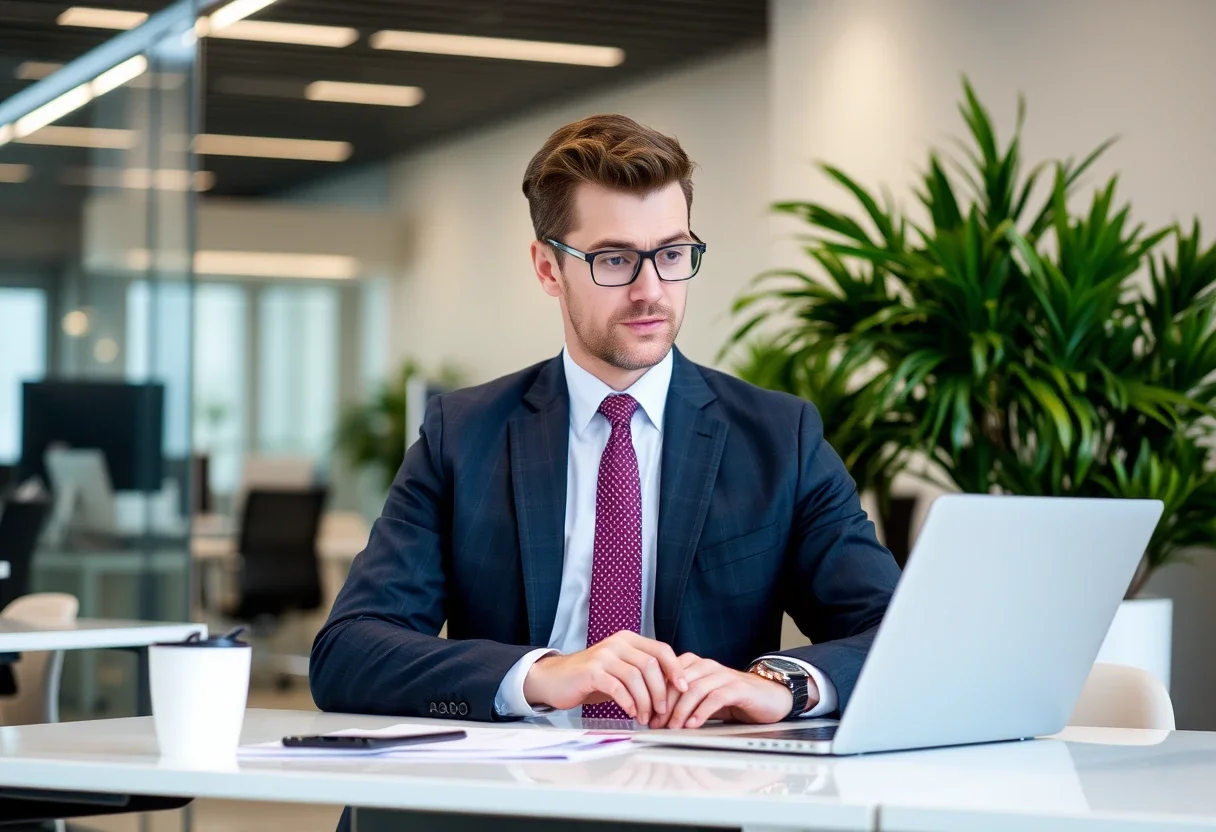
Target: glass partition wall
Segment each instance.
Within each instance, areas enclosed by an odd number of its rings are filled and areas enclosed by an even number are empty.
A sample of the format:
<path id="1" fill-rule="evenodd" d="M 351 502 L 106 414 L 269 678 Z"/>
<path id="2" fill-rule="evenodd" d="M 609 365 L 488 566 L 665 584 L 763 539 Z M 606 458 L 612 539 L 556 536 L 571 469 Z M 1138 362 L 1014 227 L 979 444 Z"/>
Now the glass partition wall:
<path id="1" fill-rule="evenodd" d="M 29 563 L 27 591 L 64 591 L 80 599 L 80 617 L 181 621 L 191 619 L 190 517 L 192 492 L 191 416 L 193 216 L 196 194 L 208 184 L 195 169 L 192 145 L 197 117 L 198 42 L 194 31 L 203 0 L 188 0 L 172 6 L 0 104 L 0 462 L 10 499 L 47 502 L 47 528 Z M 133 654 L 88 651 L 67 655 L 61 698 L 63 718 L 125 715 L 135 711 L 138 674 Z"/>

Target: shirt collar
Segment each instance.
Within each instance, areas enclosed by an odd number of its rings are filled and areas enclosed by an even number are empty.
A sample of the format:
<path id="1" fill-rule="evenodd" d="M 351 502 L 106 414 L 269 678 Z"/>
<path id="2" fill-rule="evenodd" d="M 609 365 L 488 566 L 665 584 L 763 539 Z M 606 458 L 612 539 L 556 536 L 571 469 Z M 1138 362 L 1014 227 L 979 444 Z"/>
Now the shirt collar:
<path id="1" fill-rule="evenodd" d="M 597 412 L 603 399 L 616 392 L 601 380 L 577 364 L 564 347 L 562 356 L 570 401 L 570 424 L 580 438 Z M 652 367 L 623 393 L 632 396 L 654 426 L 661 432 L 662 428 L 666 402 L 673 369 L 673 347 L 660 363 Z"/>

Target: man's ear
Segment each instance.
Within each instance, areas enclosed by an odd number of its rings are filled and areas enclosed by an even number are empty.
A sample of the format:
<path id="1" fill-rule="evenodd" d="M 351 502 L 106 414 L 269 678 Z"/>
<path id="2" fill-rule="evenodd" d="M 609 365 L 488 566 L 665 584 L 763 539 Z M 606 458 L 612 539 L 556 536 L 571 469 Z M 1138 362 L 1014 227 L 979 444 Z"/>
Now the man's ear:
<path id="1" fill-rule="evenodd" d="M 530 249 L 535 272 L 543 290 L 552 297 L 561 297 L 560 271 L 557 262 L 557 255 L 551 247 L 539 241 L 532 241 Z"/>

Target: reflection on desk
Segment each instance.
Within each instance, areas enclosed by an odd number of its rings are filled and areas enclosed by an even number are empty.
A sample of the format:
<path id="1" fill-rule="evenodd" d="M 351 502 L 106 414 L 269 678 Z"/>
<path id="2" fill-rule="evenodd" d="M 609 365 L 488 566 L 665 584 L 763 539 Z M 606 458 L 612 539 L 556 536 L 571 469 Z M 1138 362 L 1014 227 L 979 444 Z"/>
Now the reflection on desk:
<path id="1" fill-rule="evenodd" d="M 1183 732 L 1165 734 L 1109 729 L 1071 729 L 1053 739 L 847 758 L 816 758 L 645 747 L 630 754 L 581 763 L 474 763 L 422 764 L 399 760 L 244 760 L 213 768 L 192 768 L 159 760 L 151 720 L 139 719 L 16 728 L 0 732 L 0 781 L 14 787 L 203 796 L 225 799 L 331 804 L 407 810 L 627 821 L 670 825 L 751 826 L 758 823 L 771 830 L 821 828 L 904 832 L 984 829 L 1023 830 L 1091 828 L 1183 829 L 1216 824 L 1216 734 Z M 301 712 L 249 711 L 243 742 L 264 742 L 291 734 L 323 733 L 346 728 L 376 729 L 404 721 L 399 718 L 350 716 Z"/>

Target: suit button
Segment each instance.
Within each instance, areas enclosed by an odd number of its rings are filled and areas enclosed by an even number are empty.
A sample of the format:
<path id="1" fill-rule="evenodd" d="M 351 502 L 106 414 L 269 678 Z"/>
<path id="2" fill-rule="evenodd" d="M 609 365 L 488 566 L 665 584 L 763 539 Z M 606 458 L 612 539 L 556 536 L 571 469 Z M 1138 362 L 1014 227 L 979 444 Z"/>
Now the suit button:
<path id="1" fill-rule="evenodd" d="M 458 708 L 456 702 L 451 702 L 448 704 L 449 714 L 453 716 L 458 715 Z"/>
<path id="2" fill-rule="evenodd" d="M 448 713 L 448 709 L 446 703 L 440 702 L 438 706 L 439 713 L 446 716 Z"/>
<path id="3" fill-rule="evenodd" d="M 438 711 L 437 705 L 435 702 L 431 702 L 429 706 L 429 712 L 432 714 L 436 714 Z"/>
<path id="4" fill-rule="evenodd" d="M 467 703 L 461 702 L 458 708 L 458 712 L 460 716 L 467 716 L 468 712 L 468 708 Z"/>

